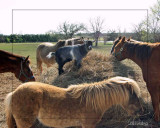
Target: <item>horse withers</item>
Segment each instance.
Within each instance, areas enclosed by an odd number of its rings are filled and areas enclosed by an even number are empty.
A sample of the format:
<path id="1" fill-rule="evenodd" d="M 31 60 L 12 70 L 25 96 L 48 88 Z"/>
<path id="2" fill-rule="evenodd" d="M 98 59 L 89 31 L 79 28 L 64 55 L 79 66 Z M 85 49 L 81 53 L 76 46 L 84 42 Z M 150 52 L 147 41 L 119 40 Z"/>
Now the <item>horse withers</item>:
<path id="1" fill-rule="evenodd" d="M 160 121 L 160 69 L 158 68 L 160 65 L 160 43 L 148 43 L 131 40 L 129 38 L 127 41 L 125 37 L 121 38 L 123 39 L 120 39 L 116 46 L 114 47 L 113 54 L 119 61 L 126 59 L 130 59 L 133 61 L 141 68 L 143 76 L 144 81 L 146 82 L 147 88 L 151 96 L 153 108 L 154 110 L 154 118 L 156 122 Z"/>
<path id="2" fill-rule="evenodd" d="M 50 58 L 50 59 L 46 57 L 50 52 L 56 52 L 57 49 L 64 46 L 70 45 L 83 44 L 84 42 L 84 41 L 83 37 L 79 38 L 74 38 L 66 40 L 59 40 L 55 45 L 51 43 L 43 43 L 38 46 L 36 52 L 37 69 L 40 75 L 41 72 L 42 74 L 42 63 L 46 64 L 47 66 L 48 67 L 49 67 L 55 63 L 56 61 L 55 62 L 55 58 L 54 56 Z"/>
<path id="3" fill-rule="evenodd" d="M 30 63 L 29 56 L 27 57 L 20 56 L 15 54 L 10 53 L 6 51 L 0 50 L 0 73 L 9 72 L 10 72 L 14 73 L 16 78 L 23 82 L 31 81 L 35 81 L 35 79 L 31 70 L 30 65 L 29 67 Z"/>
<path id="4" fill-rule="evenodd" d="M 82 128 L 95 128 L 97 123 L 100 121 L 105 111 L 115 105 L 120 105 L 131 115 L 135 115 L 137 112 L 142 110 L 140 99 L 141 97 L 140 88 L 134 80 L 128 78 L 122 77 L 113 77 L 113 78 L 106 80 L 98 82 L 87 84 L 73 85 L 67 88 L 62 88 L 42 83 L 36 82 L 30 82 L 20 85 L 15 91 L 8 94 L 5 100 L 5 105 L 6 117 L 8 128 L 12 128 L 16 127 L 21 128 L 30 128 L 34 123 L 37 119 L 46 126 L 51 127 L 65 127 L 78 126 L 82 126 Z"/>
<path id="5" fill-rule="evenodd" d="M 49 59 L 53 57 L 54 56 L 55 56 L 56 61 L 58 64 L 59 75 L 60 75 L 64 72 L 63 67 L 65 63 L 70 61 L 75 60 L 75 67 L 76 65 L 79 69 L 81 66 L 81 62 L 82 60 L 92 48 L 92 46 L 93 42 L 88 40 L 89 41 L 87 41 L 83 44 L 75 45 L 71 46 L 67 46 L 60 48 L 55 52 L 51 52 L 47 55 L 47 59 L 48 57 Z"/>

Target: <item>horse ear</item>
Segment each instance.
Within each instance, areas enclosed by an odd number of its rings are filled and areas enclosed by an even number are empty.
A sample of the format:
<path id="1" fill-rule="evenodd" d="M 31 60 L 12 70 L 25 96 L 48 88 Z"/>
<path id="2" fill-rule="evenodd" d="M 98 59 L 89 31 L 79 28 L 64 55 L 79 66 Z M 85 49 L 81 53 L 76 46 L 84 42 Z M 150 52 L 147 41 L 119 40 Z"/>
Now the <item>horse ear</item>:
<path id="1" fill-rule="evenodd" d="M 131 40 L 131 38 L 130 36 L 129 39 L 126 40 L 129 41 Z"/>
<path id="2" fill-rule="evenodd" d="M 123 37 L 119 36 L 119 40 Z"/>
<path id="3" fill-rule="evenodd" d="M 29 58 L 29 57 L 28 55 L 25 59 L 25 63 Z"/>
<path id="4" fill-rule="evenodd" d="M 124 36 L 122 39 L 122 43 L 123 42 L 126 40 Z"/>

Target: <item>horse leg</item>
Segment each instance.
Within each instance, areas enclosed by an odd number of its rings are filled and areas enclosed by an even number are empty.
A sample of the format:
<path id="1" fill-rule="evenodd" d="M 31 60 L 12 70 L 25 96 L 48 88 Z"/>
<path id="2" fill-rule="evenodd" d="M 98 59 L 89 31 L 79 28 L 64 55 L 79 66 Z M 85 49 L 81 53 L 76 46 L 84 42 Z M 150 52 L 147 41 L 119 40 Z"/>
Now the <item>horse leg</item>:
<path id="1" fill-rule="evenodd" d="M 154 92 L 152 89 L 152 92 L 150 91 L 152 102 L 153 107 L 155 116 L 154 118 L 156 122 L 157 121 L 158 122 L 160 118 L 159 113 L 160 113 L 159 104 L 159 94 L 158 90 L 154 89 Z"/>
<path id="2" fill-rule="evenodd" d="M 58 71 L 59 69 L 59 75 L 60 75 L 64 72 L 63 67 L 63 65 L 65 64 L 61 63 L 59 65 Z"/>
<path id="3" fill-rule="evenodd" d="M 81 63 L 81 59 L 79 60 L 75 60 L 75 67 L 76 65 L 78 69 L 82 66 Z"/>
<path id="4" fill-rule="evenodd" d="M 41 74 L 42 72 L 42 62 L 38 57 L 37 60 L 37 64 L 38 74 Z"/>

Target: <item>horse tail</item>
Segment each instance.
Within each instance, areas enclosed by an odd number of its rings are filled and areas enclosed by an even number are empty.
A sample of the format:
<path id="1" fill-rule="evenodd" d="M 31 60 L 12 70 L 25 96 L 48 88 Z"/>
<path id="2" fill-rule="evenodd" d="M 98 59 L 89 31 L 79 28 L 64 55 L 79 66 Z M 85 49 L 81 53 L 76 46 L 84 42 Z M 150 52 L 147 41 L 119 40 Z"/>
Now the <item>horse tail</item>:
<path id="1" fill-rule="evenodd" d="M 12 101 L 11 102 L 12 99 L 12 92 L 8 94 L 5 100 L 5 106 L 6 120 L 8 127 L 9 128 L 17 128 L 15 120 L 12 113 L 12 103 L 11 105 Z"/>
<path id="2" fill-rule="evenodd" d="M 51 58 L 54 56 L 55 56 L 55 52 L 50 52 L 46 57 L 50 59 Z"/>

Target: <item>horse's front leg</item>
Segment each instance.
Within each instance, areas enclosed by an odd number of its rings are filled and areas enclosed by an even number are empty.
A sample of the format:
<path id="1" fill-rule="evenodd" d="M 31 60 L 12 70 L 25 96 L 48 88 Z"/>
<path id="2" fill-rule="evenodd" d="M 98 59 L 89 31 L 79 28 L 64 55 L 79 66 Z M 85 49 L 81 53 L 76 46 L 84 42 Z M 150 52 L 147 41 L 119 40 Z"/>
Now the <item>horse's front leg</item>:
<path id="1" fill-rule="evenodd" d="M 59 69 L 59 75 L 62 75 L 60 74 L 64 73 L 63 66 L 65 64 L 59 64 L 58 71 Z"/>

